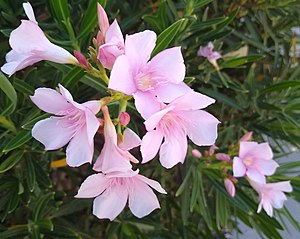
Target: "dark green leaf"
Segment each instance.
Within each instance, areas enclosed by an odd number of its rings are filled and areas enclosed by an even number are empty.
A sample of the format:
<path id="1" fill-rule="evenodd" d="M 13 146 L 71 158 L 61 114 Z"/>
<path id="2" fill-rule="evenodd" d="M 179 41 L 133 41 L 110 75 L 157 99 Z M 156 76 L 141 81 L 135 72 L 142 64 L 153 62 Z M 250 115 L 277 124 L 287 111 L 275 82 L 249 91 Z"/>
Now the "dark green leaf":
<path id="1" fill-rule="evenodd" d="M 3 150 L 3 152 L 7 153 L 8 152 L 14 149 L 18 148 L 27 142 L 32 138 L 31 131 L 23 130 L 22 130 L 13 138 L 9 141 Z"/>
<path id="2" fill-rule="evenodd" d="M 16 151 L 13 153 L 6 159 L 0 165 L 0 173 L 3 173 L 7 171 L 13 167 L 17 164 L 19 163 L 22 158 L 24 154 L 24 151 Z"/>
<path id="3" fill-rule="evenodd" d="M 15 109 L 17 104 L 17 96 L 16 92 L 14 88 L 10 82 L 2 72 L 0 72 L 0 88 L 6 95 L 10 100 L 11 101 L 11 105 L 10 105 L 0 114 L 4 115 L 8 115 L 12 113 Z"/>

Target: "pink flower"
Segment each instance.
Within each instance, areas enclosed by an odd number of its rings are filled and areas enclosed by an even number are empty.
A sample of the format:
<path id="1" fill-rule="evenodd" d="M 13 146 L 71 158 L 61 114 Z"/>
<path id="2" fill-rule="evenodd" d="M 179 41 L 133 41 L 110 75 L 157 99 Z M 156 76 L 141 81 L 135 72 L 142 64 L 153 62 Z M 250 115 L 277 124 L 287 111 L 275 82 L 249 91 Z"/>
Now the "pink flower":
<path id="1" fill-rule="evenodd" d="M 130 120 L 130 115 L 126 112 L 121 112 L 119 117 L 120 123 L 122 126 L 127 126 L 129 124 Z"/>
<path id="2" fill-rule="evenodd" d="M 229 162 L 231 159 L 229 155 L 224 153 L 217 153 L 216 155 L 216 159 L 221 160 L 219 161 Z"/>
<path id="3" fill-rule="evenodd" d="M 271 218 L 273 215 L 273 207 L 277 209 L 282 208 L 283 206 L 284 201 L 288 199 L 287 198 L 286 195 L 282 192 L 292 192 L 292 188 L 290 182 L 291 181 L 286 181 L 274 183 L 261 184 L 253 181 L 250 181 L 251 186 L 256 190 L 259 195 L 259 199 L 260 201 L 257 212 L 259 213 L 262 209 L 262 207 Z"/>
<path id="4" fill-rule="evenodd" d="M 55 150 L 60 148 L 70 142 L 66 150 L 66 160 L 69 166 L 79 166 L 87 162 L 91 163 L 93 158 L 94 148 L 93 138 L 97 131 L 100 124 L 95 115 L 100 109 L 100 105 L 99 101 L 89 101 L 82 104 L 76 103 L 69 92 L 61 85 L 59 85 L 60 93 L 54 90 L 47 88 L 41 88 L 37 89 L 31 99 L 39 108 L 48 113 L 57 115 L 40 121 L 35 124 L 32 130 L 32 136 L 44 145 L 46 150 Z"/>
<path id="5" fill-rule="evenodd" d="M 109 115 L 108 109 L 105 105 L 102 110 L 104 117 L 104 134 L 105 142 L 102 150 L 93 168 L 96 171 L 101 171 L 106 174 L 111 172 L 118 171 L 126 172 L 132 168 L 130 161 L 137 163 L 139 162 L 135 157 L 131 155 L 128 151 L 129 150 L 140 145 L 141 141 L 139 137 L 131 130 L 127 127 L 125 131 L 124 130 L 123 141 L 118 144 L 117 134 L 114 126 Z"/>
<path id="6" fill-rule="evenodd" d="M 176 99 L 146 120 L 145 125 L 148 131 L 142 140 L 141 151 L 143 158 L 143 164 L 154 158 L 160 148 L 160 161 L 162 165 L 167 168 L 171 168 L 178 163 L 183 163 L 187 152 L 187 135 L 196 145 L 203 146 L 214 144 L 217 137 L 217 126 L 219 122 L 214 116 L 200 109 L 202 109 L 215 102 L 214 99 L 191 90 L 190 92 Z M 162 145 L 161 145 L 163 138 L 165 139 Z"/>
<path id="7" fill-rule="evenodd" d="M 250 141 L 252 137 L 253 133 L 254 132 L 250 131 L 248 132 L 244 135 L 242 137 L 240 140 L 240 142 L 245 141 Z"/>
<path id="8" fill-rule="evenodd" d="M 222 57 L 220 53 L 215 51 L 213 51 L 214 46 L 213 46 L 212 42 L 209 42 L 207 46 L 204 47 L 200 46 L 198 53 L 199 56 L 202 56 L 207 58 L 209 62 L 214 63 L 216 63 L 216 60 Z"/>
<path id="9" fill-rule="evenodd" d="M 231 197 L 234 197 L 235 196 L 235 192 L 236 192 L 234 184 L 230 179 L 226 178 L 225 180 L 224 178 L 224 185 L 226 190 Z"/>
<path id="10" fill-rule="evenodd" d="M 188 92 L 191 89 L 186 85 L 183 82 L 185 74 L 185 67 L 183 58 L 181 52 L 180 47 L 175 47 L 162 51 L 150 60 L 150 56 L 155 46 L 156 34 L 152 31 L 147 30 L 142 32 L 126 36 L 125 45 L 125 54 L 118 57 L 115 63 L 110 76 L 109 88 L 123 93 L 129 95 L 133 95 L 135 100 L 135 105 L 144 118 L 147 118 L 160 109 L 160 105 L 158 101 L 169 103 L 174 99 Z"/>
<path id="11" fill-rule="evenodd" d="M 127 172 L 116 172 L 105 174 L 100 173 L 89 176 L 82 184 L 76 196 L 78 198 L 89 198 L 96 197 L 93 204 L 93 214 L 101 219 L 106 218 L 113 220 L 119 215 L 126 205 L 128 198 L 129 200 L 129 208 L 134 215 L 139 218 L 146 216 L 154 210 L 160 207 L 158 200 L 151 187 L 157 191 L 166 194 L 166 192 L 159 183 L 155 181 L 138 174 L 138 170 L 134 171 L 131 170 Z"/>
<path id="12" fill-rule="evenodd" d="M 265 175 L 270 175 L 274 174 L 275 170 L 279 165 L 272 159 L 273 155 L 272 151 L 268 143 L 263 143 L 259 144 L 256 142 L 240 142 L 239 157 L 234 157 L 233 162 L 233 173 L 235 177 L 241 177 L 247 175 L 250 179 L 259 183 L 265 183 Z"/>
<path id="13" fill-rule="evenodd" d="M 97 4 L 97 9 L 98 25 L 103 39 L 105 35 L 107 30 L 108 30 L 109 26 L 109 21 L 106 13 L 102 6 L 98 3 Z M 99 45 L 101 45 L 100 43 Z"/>
<path id="14" fill-rule="evenodd" d="M 51 61 L 58 63 L 65 64 L 76 64 L 78 63 L 77 59 L 64 49 L 52 43 L 48 40 L 43 32 L 39 27 L 36 22 L 32 8 L 29 3 L 24 3 L 23 6 L 27 15 L 30 20 L 22 20 L 20 26 L 16 29 L 11 32 L 9 40 L 9 43 L 12 49 L 11 51 L 7 53 L 6 58 L 7 63 L 2 66 L 1 69 L 2 71 L 10 76 L 18 71 L 42 60 L 46 60 Z"/>

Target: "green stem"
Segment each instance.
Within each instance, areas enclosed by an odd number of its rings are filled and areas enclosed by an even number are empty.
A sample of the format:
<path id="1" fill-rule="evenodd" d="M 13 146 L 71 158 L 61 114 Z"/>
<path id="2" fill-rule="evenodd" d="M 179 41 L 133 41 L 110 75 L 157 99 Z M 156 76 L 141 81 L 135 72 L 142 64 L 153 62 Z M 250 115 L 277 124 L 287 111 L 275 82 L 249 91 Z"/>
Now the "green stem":
<path id="1" fill-rule="evenodd" d="M 14 123 L 10 121 L 5 117 L 0 115 L 0 125 L 1 125 L 5 128 L 10 130 L 15 133 L 17 132 L 17 131 L 14 124 L 12 124 Z"/>

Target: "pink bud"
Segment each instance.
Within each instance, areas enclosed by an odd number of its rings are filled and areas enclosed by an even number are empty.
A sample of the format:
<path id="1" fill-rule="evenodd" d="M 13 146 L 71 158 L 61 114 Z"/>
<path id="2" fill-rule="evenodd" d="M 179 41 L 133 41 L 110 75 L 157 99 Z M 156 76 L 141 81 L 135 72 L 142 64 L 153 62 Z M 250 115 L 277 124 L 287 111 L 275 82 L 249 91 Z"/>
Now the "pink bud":
<path id="1" fill-rule="evenodd" d="M 74 50 L 74 55 L 78 61 L 84 68 L 89 69 L 91 68 L 86 58 L 83 54 L 78 51 Z"/>
<path id="2" fill-rule="evenodd" d="M 202 155 L 200 151 L 196 149 L 194 149 L 192 150 L 192 154 L 194 157 L 201 158 L 202 156 Z"/>
<path id="3" fill-rule="evenodd" d="M 99 28 L 102 33 L 103 37 L 105 36 L 106 32 L 109 27 L 109 23 L 107 15 L 105 11 L 102 6 L 98 3 L 97 5 L 98 11 L 98 22 Z"/>
<path id="4" fill-rule="evenodd" d="M 121 112 L 120 115 L 119 119 L 122 126 L 127 126 L 130 121 L 130 115 L 126 112 Z"/>
<path id="5" fill-rule="evenodd" d="M 231 197 L 234 197 L 235 195 L 235 187 L 233 183 L 230 179 L 226 178 L 224 181 L 224 185 L 226 190 Z"/>
<path id="6" fill-rule="evenodd" d="M 103 45 L 104 43 L 104 37 L 101 31 L 98 31 L 96 38 L 97 44 L 99 46 Z"/>
<path id="7" fill-rule="evenodd" d="M 231 159 L 229 155 L 224 153 L 217 153 L 216 155 L 216 159 L 221 160 L 219 161 L 229 162 Z"/>
<path id="8" fill-rule="evenodd" d="M 216 145 L 212 145 L 212 147 L 211 145 L 208 152 L 210 156 L 214 154 L 215 152 L 215 150 L 219 149 Z"/>
<path id="9" fill-rule="evenodd" d="M 250 131 L 248 132 L 243 136 L 242 137 L 240 140 L 241 141 L 247 141 L 251 140 L 253 133 L 254 132 Z"/>

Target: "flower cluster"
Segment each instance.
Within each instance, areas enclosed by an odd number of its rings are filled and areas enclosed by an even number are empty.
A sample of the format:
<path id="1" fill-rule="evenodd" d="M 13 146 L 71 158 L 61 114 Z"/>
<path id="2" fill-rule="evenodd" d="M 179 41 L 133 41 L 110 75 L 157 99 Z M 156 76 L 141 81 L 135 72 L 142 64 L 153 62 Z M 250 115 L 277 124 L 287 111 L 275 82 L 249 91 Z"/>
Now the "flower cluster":
<path id="1" fill-rule="evenodd" d="M 148 30 L 124 36 L 116 19 L 110 24 L 106 13 L 100 4 L 98 4 L 98 19 L 99 31 L 93 42 L 95 48 L 89 47 L 91 59 L 87 60 L 82 53 L 74 50 L 74 56 L 64 49 L 52 43 L 48 40 L 36 21 L 32 7 L 29 3 L 24 3 L 23 7 L 29 20 L 22 20 L 21 25 L 11 33 L 9 42 L 12 49 L 6 56 L 6 63 L 0 69 L 10 76 L 20 70 L 42 60 L 46 60 L 64 64 L 73 64 L 84 69 L 106 83 L 110 96 L 81 103 L 76 102 L 69 91 L 60 84 L 57 90 L 39 87 L 31 98 L 32 102 L 42 110 L 54 116 L 37 122 L 32 129 L 32 136 L 44 145 L 46 150 L 55 150 L 66 146 L 66 161 L 69 166 L 76 167 L 89 163 L 93 165 L 94 174 L 87 177 L 78 190 L 77 198 L 94 198 L 93 213 L 99 218 L 106 218 L 113 220 L 119 215 L 126 205 L 128 200 L 129 208 L 136 217 L 144 217 L 161 206 L 153 189 L 165 195 L 166 192 L 158 182 L 140 175 L 138 169 L 134 170 L 132 164 L 147 163 L 159 154 L 159 160 L 162 166 L 168 169 L 180 163 L 184 163 L 187 153 L 189 139 L 198 146 L 212 146 L 204 154 L 212 156 L 217 148 L 214 144 L 216 140 L 219 120 L 203 109 L 216 102 L 215 100 L 192 89 L 184 83 L 185 73 L 185 66 L 180 46 L 166 49 L 153 56 L 157 38 L 155 32 Z M 279 209 L 286 198 L 283 192 L 291 192 L 290 182 L 267 184 L 265 176 L 272 175 L 278 166 L 272 159 L 272 151 L 267 143 L 259 144 L 255 142 L 250 142 L 246 139 L 240 142 L 239 153 L 232 161 L 229 155 L 220 153 L 215 155 L 217 159 L 233 164 L 233 176 L 224 179 L 225 187 L 233 198 L 235 191 L 236 177 L 246 177 L 254 189 L 259 193 L 261 200 L 259 211 L 263 207 L 272 217 L 272 206 Z M 126 112 L 127 102 L 133 97 L 136 109 L 144 120 L 144 124 L 147 132 L 141 139 L 134 131 L 127 127 L 130 121 L 130 115 Z M 210 44 L 199 50 L 199 54 L 205 57 L 218 69 L 216 61 L 222 55 L 212 51 L 214 45 Z M 103 134 L 104 144 L 97 157 L 94 151 L 94 137 L 98 134 Z M 119 102 L 120 108 L 117 118 L 112 119 L 108 108 L 112 102 Z M 142 160 L 138 159 L 128 151 L 140 146 Z M 203 157 L 199 151 L 194 150 L 193 155 L 199 158 Z"/>

